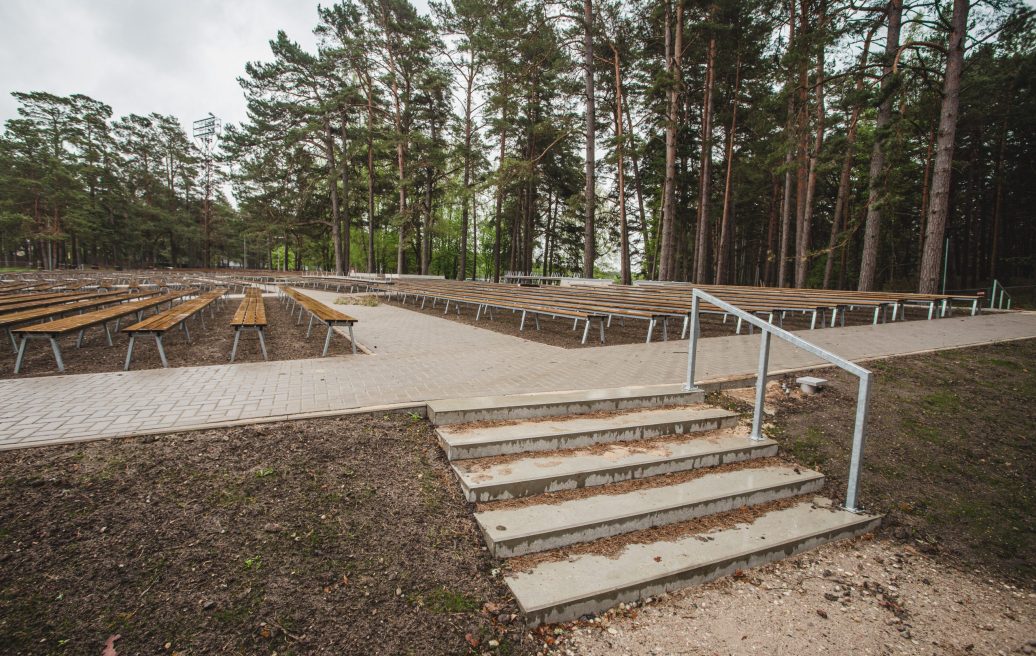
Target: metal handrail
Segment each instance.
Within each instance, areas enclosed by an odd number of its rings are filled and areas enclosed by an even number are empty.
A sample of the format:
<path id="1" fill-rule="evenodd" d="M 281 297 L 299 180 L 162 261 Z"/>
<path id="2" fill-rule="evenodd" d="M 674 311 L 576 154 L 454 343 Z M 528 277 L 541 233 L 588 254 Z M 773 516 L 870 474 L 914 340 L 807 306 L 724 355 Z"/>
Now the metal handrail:
<path id="1" fill-rule="evenodd" d="M 860 480 L 872 372 L 825 350 L 787 331 L 695 287 L 692 291 L 692 307 L 690 313 L 691 326 L 685 390 L 689 391 L 697 389 L 694 380 L 698 338 L 700 333 L 699 316 L 700 301 L 704 301 L 761 329 L 761 341 L 751 439 L 756 440 L 764 439 L 761 428 L 770 346 L 770 336 L 774 335 L 835 365 L 859 378 L 859 387 L 845 507 L 849 511 L 860 512 L 857 504 Z"/>
<path id="2" fill-rule="evenodd" d="M 1012 299 L 1003 284 L 994 278 L 991 289 L 989 300 L 989 309 L 1004 309 L 1010 310 Z M 997 289 L 999 286 L 999 298 L 997 298 Z M 1006 297 L 1006 309 L 1004 306 L 1005 295 Z"/>

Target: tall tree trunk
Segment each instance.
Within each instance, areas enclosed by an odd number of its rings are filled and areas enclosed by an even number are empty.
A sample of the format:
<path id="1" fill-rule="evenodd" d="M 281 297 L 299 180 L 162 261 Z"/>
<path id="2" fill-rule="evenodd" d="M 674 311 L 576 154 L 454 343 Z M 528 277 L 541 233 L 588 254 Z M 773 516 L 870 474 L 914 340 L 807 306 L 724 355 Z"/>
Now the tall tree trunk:
<path id="1" fill-rule="evenodd" d="M 594 63 L 593 46 L 593 11 L 592 0 L 583 0 L 583 10 L 584 32 L 583 38 L 584 56 L 585 106 L 586 155 L 585 170 L 585 225 L 584 234 L 583 277 L 593 278 L 595 257 L 595 202 L 596 198 L 595 179 L 595 147 L 596 129 L 593 67 Z"/>
<path id="2" fill-rule="evenodd" d="M 668 105 L 665 140 L 665 169 L 658 279 L 667 281 L 676 280 L 676 215 L 675 196 L 678 118 L 681 87 L 681 63 L 683 47 L 683 3 L 678 0 L 675 11 L 675 26 L 672 16 L 672 6 L 667 0 L 666 11 L 666 31 L 665 38 L 667 62 L 669 74 Z"/>
<path id="3" fill-rule="evenodd" d="M 693 281 L 705 284 L 709 282 L 708 276 L 711 240 L 709 206 L 711 187 L 711 176 L 713 129 L 712 125 L 713 115 L 713 99 L 715 75 L 716 43 L 715 35 L 711 35 L 708 43 L 705 82 L 702 110 L 702 144 L 700 170 L 697 227 L 697 236 L 695 244 Z M 714 13 L 714 8 L 709 13 L 710 21 Z"/>
<path id="4" fill-rule="evenodd" d="M 473 111 L 473 87 L 475 74 L 473 68 L 473 60 L 469 60 L 469 66 L 466 78 L 464 128 L 464 160 L 463 183 L 463 200 L 461 216 L 461 239 L 457 279 L 463 280 L 467 278 L 467 265 L 469 206 L 472 202 L 470 182 L 471 178 L 471 154 Z M 473 278 L 477 277 L 477 259 L 475 265 L 476 270 Z"/>
<path id="5" fill-rule="evenodd" d="M 810 268 L 810 257 L 812 226 L 815 203 L 815 194 L 818 168 L 825 137 L 825 99 L 824 95 L 825 73 L 825 46 L 821 42 L 817 57 L 817 77 L 815 84 L 816 133 L 812 151 L 809 158 L 805 205 L 801 230 L 798 235 L 798 256 L 796 270 L 796 287 L 805 288 Z M 820 30 L 824 29 L 826 20 L 825 13 L 825 4 L 822 0 L 820 4 Z"/>
<path id="6" fill-rule="evenodd" d="M 331 233 L 334 258 L 335 275 L 340 276 L 344 275 L 342 264 L 342 251 L 341 230 L 338 189 L 337 184 L 338 175 L 334 147 L 334 139 L 332 130 L 329 120 L 324 121 L 324 140 L 328 169 L 327 178 L 330 194 L 332 215 L 331 220 Z"/>
<path id="7" fill-rule="evenodd" d="M 953 155 L 959 108 L 960 83 L 963 66 L 963 57 L 970 0 L 954 0 L 949 39 L 938 135 L 924 250 L 920 268 L 919 293 L 934 293 L 938 291 L 941 271 L 943 242 L 949 211 L 949 192 L 952 174 Z"/>
<path id="8" fill-rule="evenodd" d="M 623 285 L 632 285 L 630 262 L 629 237 L 626 213 L 626 199 L 624 161 L 624 145 L 623 122 L 623 97 L 621 79 L 620 57 L 618 49 L 612 44 L 614 69 L 615 99 L 614 105 L 615 123 L 618 206 L 620 228 L 620 280 Z"/>
<path id="9" fill-rule="evenodd" d="M 505 127 L 507 118 L 506 110 L 502 110 L 502 119 L 500 131 L 499 154 L 497 176 L 497 186 L 495 204 L 494 229 L 493 278 L 493 282 L 499 282 L 500 278 L 501 252 L 501 230 L 504 182 L 503 175 L 506 150 L 506 131 Z"/>
<path id="10" fill-rule="evenodd" d="M 341 244 L 342 259 L 341 264 L 345 274 L 349 274 L 351 270 L 351 217 L 349 205 L 351 182 L 350 162 L 348 152 L 349 144 L 346 117 L 343 113 L 340 130 L 343 156 L 341 176 L 343 186 L 340 213 L 342 225 Z"/>
<path id="11" fill-rule="evenodd" d="M 367 198 L 368 220 L 367 269 L 368 273 L 374 273 L 376 269 L 375 254 L 375 197 L 374 190 L 375 180 L 373 134 L 374 127 L 373 106 L 372 92 L 369 85 L 370 81 L 368 77 L 366 132 L 367 130 Z"/>
<path id="12" fill-rule="evenodd" d="M 731 256 L 730 249 L 733 232 L 732 219 L 732 182 L 735 140 L 736 136 L 738 107 L 741 78 L 740 73 L 741 62 L 739 52 L 736 64 L 732 107 L 731 122 L 728 132 L 724 192 L 719 244 L 717 251 L 716 284 L 722 285 L 730 283 L 728 274 Z"/>
<path id="13" fill-rule="evenodd" d="M 878 252 L 881 228 L 885 163 L 884 144 L 892 114 L 892 95 L 890 91 L 894 74 L 893 67 L 898 49 L 903 5 L 902 0 L 890 0 L 888 8 L 888 22 L 885 51 L 883 61 L 883 74 L 879 89 L 879 93 L 882 99 L 878 109 L 875 127 L 875 136 L 870 165 L 868 189 L 867 214 L 865 222 L 864 240 L 858 288 L 861 292 L 873 290 L 876 276 Z"/>
<path id="14" fill-rule="evenodd" d="M 649 260 L 647 268 L 649 279 L 654 279 L 657 258 L 649 255 L 649 242 L 648 227 L 641 181 L 639 160 L 635 148 L 630 154 L 634 177 L 634 184 L 638 208 L 638 212 L 643 245 L 645 250 L 645 257 Z M 625 94 L 622 101 L 627 129 L 626 132 L 632 139 L 634 134 L 632 120 Z"/>
<path id="15" fill-rule="evenodd" d="M 792 139 L 795 123 L 795 95 L 792 91 L 793 80 L 790 70 L 786 88 L 788 96 L 785 133 L 787 141 L 787 149 L 784 162 L 785 174 L 782 199 L 780 245 L 778 255 L 778 267 L 776 285 L 783 288 L 787 283 L 788 255 L 792 224 L 791 220 L 793 179 L 794 143 Z M 789 0 L 789 29 L 788 52 L 792 51 L 795 45 L 796 0 Z"/>
<path id="16" fill-rule="evenodd" d="M 918 258 L 923 257 L 925 233 L 926 231 L 928 207 L 930 200 L 930 192 L 931 170 L 936 139 L 937 139 L 937 125 L 933 123 L 929 136 L 926 152 L 925 165 L 923 176 L 921 194 L 920 225 L 918 251 Z"/>

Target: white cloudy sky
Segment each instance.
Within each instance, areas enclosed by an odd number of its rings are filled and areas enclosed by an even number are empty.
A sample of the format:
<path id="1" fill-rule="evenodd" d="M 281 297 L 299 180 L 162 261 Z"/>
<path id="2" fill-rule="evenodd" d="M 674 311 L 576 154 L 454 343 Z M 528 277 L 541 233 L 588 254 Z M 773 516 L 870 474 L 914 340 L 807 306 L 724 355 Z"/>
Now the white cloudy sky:
<path id="1" fill-rule="evenodd" d="M 245 119 L 245 108 L 236 78 L 243 74 L 246 61 L 269 58 L 268 41 L 282 28 L 291 38 L 312 49 L 317 41 L 311 31 L 317 20 L 317 0 L 0 0 L 0 122 L 16 116 L 16 103 L 10 95 L 12 91 L 46 91 L 61 95 L 82 93 L 111 105 L 116 116 L 154 112 L 175 115 L 185 127 L 210 111 L 229 123 Z"/>

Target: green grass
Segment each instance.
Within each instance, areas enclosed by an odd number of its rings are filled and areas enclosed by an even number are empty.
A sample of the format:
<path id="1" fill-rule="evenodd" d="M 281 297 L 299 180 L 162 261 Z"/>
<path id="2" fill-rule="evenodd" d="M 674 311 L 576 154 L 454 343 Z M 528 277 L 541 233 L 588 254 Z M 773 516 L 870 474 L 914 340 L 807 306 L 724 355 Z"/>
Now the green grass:
<path id="1" fill-rule="evenodd" d="M 825 440 L 823 431 L 815 427 L 808 427 L 802 435 L 794 439 L 789 448 L 795 458 L 807 466 L 812 467 L 820 466 L 827 460 L 824 451 Z"/>
<path id="2" fill-rule="evenodd" d="M 433 590 L 422 597 L 424 605 L 433 612 L 442 614 L 472 612 L 480 610 L 480 603 L 475 599 L 467 596 L 462 593 L 449 590 L 444 587 Z"/>

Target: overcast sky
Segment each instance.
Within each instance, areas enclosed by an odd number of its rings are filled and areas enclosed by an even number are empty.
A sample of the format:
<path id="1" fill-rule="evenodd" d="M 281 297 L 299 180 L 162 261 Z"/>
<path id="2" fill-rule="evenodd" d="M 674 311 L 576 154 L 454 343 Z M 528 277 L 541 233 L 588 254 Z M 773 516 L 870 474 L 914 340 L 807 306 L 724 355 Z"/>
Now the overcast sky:
<path id="1" fill-rule="evenodd" d="M 311 50 L 317 41 L 311 32 L 317 21 L 317 0 L 0 0 L 0 123 L 16 115 L 16 104 L 11 91 L 45 91 L 60 95 L 81 93 L 111 105 L 115 115 L 158 113 L 175 115 L 188 130 L 192 121 L 212 111 L 225 122 L 241 122 L 247 115 L 236 77 L 243 75 L 246 61 L 269 59 L 268 41 L 282 28 L 292 38 Z"/>

